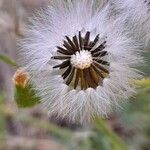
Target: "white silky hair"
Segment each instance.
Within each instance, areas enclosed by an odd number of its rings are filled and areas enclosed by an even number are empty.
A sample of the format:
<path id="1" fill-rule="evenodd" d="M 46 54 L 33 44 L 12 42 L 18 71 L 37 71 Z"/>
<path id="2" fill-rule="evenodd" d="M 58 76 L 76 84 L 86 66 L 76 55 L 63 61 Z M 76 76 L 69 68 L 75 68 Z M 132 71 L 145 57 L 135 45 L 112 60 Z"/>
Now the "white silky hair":
<path id="1" fill-rule="evenodd" d="M 30 24 L 27 29 L 25 36 L 25 38 L 19 41 L 20 53 L 19 55 L 22 66 L 26 67 L 28 72 L 32 75 L 31 80 L 34 84 L 43 105 L 48 111 L 50 116 L 55 115 L 59 118 L 66 118 L 72 122 L 86 122 L 91 120 L 92 115 L 96 114 L 105 117 L 111 112 L 113 107 L 120 107 L 120 104 L 131 96 L 135 91 L 134 86 L 131 82 L 132 80 L 141 78 L 140 72 L 135 67 L 140 63 L 142 63 L 142 59 L 140 55 L 142 46 L 138 41 L 131 37 L 131 32 L 133 32 L 124 26 L 125 22 L 120 16 L 110 23 L 110 7 L 109 3 L 102 6 L 96 7 L 96 1 L 92 0 L 56 0 L 51 2 L 50 6 L 38 12 L 34 18 L 30 19 Z M 70 37 L 76 35 L 81 31 L 83 33 L 89 31 L 91 34 L 92 41 L 99 33 L 100 39 L 99 43 L 100 45 L 104 38 L 107 42 L 107 45 L 105 49 L 108 53 L 108 57 L 105 57 L 110 64 L 109 73 L 110 71 L 109 77 L 103 80 L 103 86 L 99 85 L 96 89 L 90 88 L 86 90 L 73 89 L 73 88 L 65 84 L 59 70 L 53 70 L 53 66 L 62 62 L 59 60 L 53 60 L 50 58 L 57 53 L 56 46 L 61 46 L 66 35 Z"/>
<path id="2" fill-rule="evenodd" d="M 127 21 L 130 25 L 132 29 L 133 27 L 135 31 L 135 35 L 144 41 L 147 46 L 147 43 L 150 39 L 150 0 L 112 0 L 112 2 L 115 6 L 116 4 L 116 9 L 120 10 L 120 11 L 122 14 L 122 16 L 127 16 Z"/>

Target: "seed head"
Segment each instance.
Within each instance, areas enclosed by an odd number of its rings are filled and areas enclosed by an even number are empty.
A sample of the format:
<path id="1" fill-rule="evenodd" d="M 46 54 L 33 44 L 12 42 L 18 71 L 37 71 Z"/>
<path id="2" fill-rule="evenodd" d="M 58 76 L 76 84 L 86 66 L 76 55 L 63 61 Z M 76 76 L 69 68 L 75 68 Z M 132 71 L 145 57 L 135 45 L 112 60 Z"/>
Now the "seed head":
<path id="1" fill-rule="evenodd" d="M 122 22 L 122 17 L 112 19 L 111 24 L 109 19 L 110 15 L 109 3 L 103 7 L 97 6 L 96 0 L 53 0 L 48 8 L 39 13 L 37 17 L 33 18 L 24 39 L 20 41 L 21 48 L 20 53 L 22 65 L 26 67 L 29 72 L 32 76 L 32 81 L 44 107 L 48 110 L 50 116 L 57 115 L 58 118 L 65 118 L 72 122 L 86 122 L 91 120 L 93 113 L 105 117 L 112 111 L 112 108 L 118 107 L 120 103 L 125 99 L 128 99 L 135 91 L 134 86 L 130 84 L 130 80 L 137 79 L 141 76 L 135 68 L 141 61 L 140 52 L 138 48 L 140 44 L 133 39 L 127 33 L 131 32 L 128 27 L 126 28 L 127 22 Z"/>

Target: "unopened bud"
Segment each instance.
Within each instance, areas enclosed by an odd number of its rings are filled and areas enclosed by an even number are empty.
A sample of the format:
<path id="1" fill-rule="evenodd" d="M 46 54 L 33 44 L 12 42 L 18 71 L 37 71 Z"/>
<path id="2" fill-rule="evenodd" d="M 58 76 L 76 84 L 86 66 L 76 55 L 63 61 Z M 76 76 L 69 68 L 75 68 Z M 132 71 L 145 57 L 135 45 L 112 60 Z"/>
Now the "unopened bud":
<path id="1" fill-rule="evenodd" d="M 18 86 L 25 87 L 28 82 L 30 78 L 29 74 L 25 71 L 22 69 L 18 69 L 15 73 L 12 79 L 14 84 Z"/>

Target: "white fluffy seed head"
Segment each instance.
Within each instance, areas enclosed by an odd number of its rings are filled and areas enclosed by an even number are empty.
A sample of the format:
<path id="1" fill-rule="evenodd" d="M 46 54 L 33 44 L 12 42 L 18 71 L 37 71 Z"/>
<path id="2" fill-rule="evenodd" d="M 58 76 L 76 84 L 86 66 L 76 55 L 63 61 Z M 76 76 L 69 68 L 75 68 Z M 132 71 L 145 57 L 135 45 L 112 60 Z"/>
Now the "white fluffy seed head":
<path id="1" fill-rule="evenodd" d="M 92 56 L 90 52 L 85 50 L 83 50 L 79 52 L 75 52 L 77 53 L 71 56 L 71 63 L 75 68 L 82 69 L 89 68 L 93 62 L 93 60 Z"/>
<path id="2" fill-rule="evenodd" d="M 110 10 L 109 7 L 99 8 L 95 2 L 95 0 L 52 0 L 52 5 L 38 14 L 39 15 L 32 20 L 32 24 L 29 29 L 28 28 L 24 39 L 20 42 L 21 49 L 20 50 L 20 61 L 22 62 L 22 66 L 25 66 L 29 72 L 32 80 L 38 93 L 37 93 L 41 98 L 42 103 L 48 111 L 50 116 L 56 115 L 60 118 L 65 118 L 72 122 L 86 122 L 90 120 L 94 114 L 105 116 L 111 111 L 114 106 L 118 106 L 121 102 L 130 97 L 134 90 L 134 88 L 131 84 L 133 79 L 138 79 L 140 76 L 138 72 L 134 67 L 141 62 L 141 58 L 139 48 L 139 42 L 134 41 L 125 31 L 130 32 L 132 31 L 126 28 L 126 22 L 120 17 L 119 21 L 108 23 L 108 15 Z M 108 68 L 109 70 L 109 76 L 103 80 L 103 84 L 99 84 L 96 88 L 89 88 L 85 90 L 78 89 L 74 89 L 66 84 L 62 75 L 63 71 L 69 68 L 64 68 L 57 71 L 52 67 L 63 62 L 59 60 L 49 59 L 57 54 L 57 47 L 62 45 L 65 36 L 72 37 L 79 34 L 79 31 L 83 32 L 89 31 L 92 37 L 99 35 L 98 45 L 94 45 L 98 47 L 103 41 L 107 41 L 107 46 L 102 50 L 108 52 L 108 56 L 100 57 L 99 59 L 104 65 L 107 61 L 110 64 Z M 93 61 L 89 52 L 83 50 L 71 56 L 71 64 L 78 68 L 83 69 L 90 66 Z M 100 68 L 104 70 L 103 66 L 99 66 Z M 120 25 L 124 23 L 124 27 Z"/>

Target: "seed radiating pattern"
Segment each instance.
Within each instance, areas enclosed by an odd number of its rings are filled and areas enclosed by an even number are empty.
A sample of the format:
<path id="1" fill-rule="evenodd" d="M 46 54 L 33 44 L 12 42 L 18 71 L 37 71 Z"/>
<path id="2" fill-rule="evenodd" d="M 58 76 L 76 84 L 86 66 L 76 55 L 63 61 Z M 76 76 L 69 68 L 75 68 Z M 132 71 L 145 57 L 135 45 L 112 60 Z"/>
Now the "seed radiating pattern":
<path id="1" fill-rule="evenodd" d="M 141 73 L 137 69 L 138 64 L 143 64 L 143 59 L 141 56 L 142 51 L 141 50 L 144 45 L 143 41 L 150 37 L 148 32 L 150 25 L 148 8 L 150 8 L 149 4 L 150 0 L 116 0 L 106 3 L 101 0 L 97 4 L 97 0 L 52 0 L 50 6 L 40 10 L 33 18 L 29 19 L 29 28 L 25 30 L 24 38 L 19 41 L 19 48 L 20 64 L 23 69 L 29 73 L 31 77 L 31 81 L 34 86 L 36 93 L 40 98 L 41 104 L 47 110 L 50 117 L 56 116 L 56 119 L 64 119 L 68 122 L 75 123 L 90 123 L 93 118 L 93 114 L 103 117 L 107 117 L 116 108 L 121 108 L 120 104 L 129 99 L 136 91 L 136 85 L 131 83 L 132 81 L 141 79 L 142 77 Z"/>
<path id="2" fill-rule="evenodd" d="M 65 38 L 63 45 L 63 47 L 57 47 L 58 56 L 53 56 L 52 59 L 62 60 L 62 63 L 53 67 L 54 68 L 65 69 L 64 73 L 62 75 L 63 79 L 64 79 L 66 84 L 69 85 L 73 85 L 74 90 L 75 89 L 79 86 L 82 90 L 86 90 L 88 88 L 96 88 L 100 83 L 101 85 L 103 80 L 109 73 L 108 68 L 109 64 L 107 61 L 103 60 L 103 57 L 107 55 L 107 51 L 104 50 L 106 46 L 106 41 L 105 41 L 99 45 L 98 46 L 99 36 L 98 34 L 92 42 L 90 39 L 90 32 L 86 32 L 85 36 L 82 36 L 80 31 L 77 37 L 77 35 L 71 38 L 67 36 Z M 85 56 L 87 59 L 84 60 Z"/>

